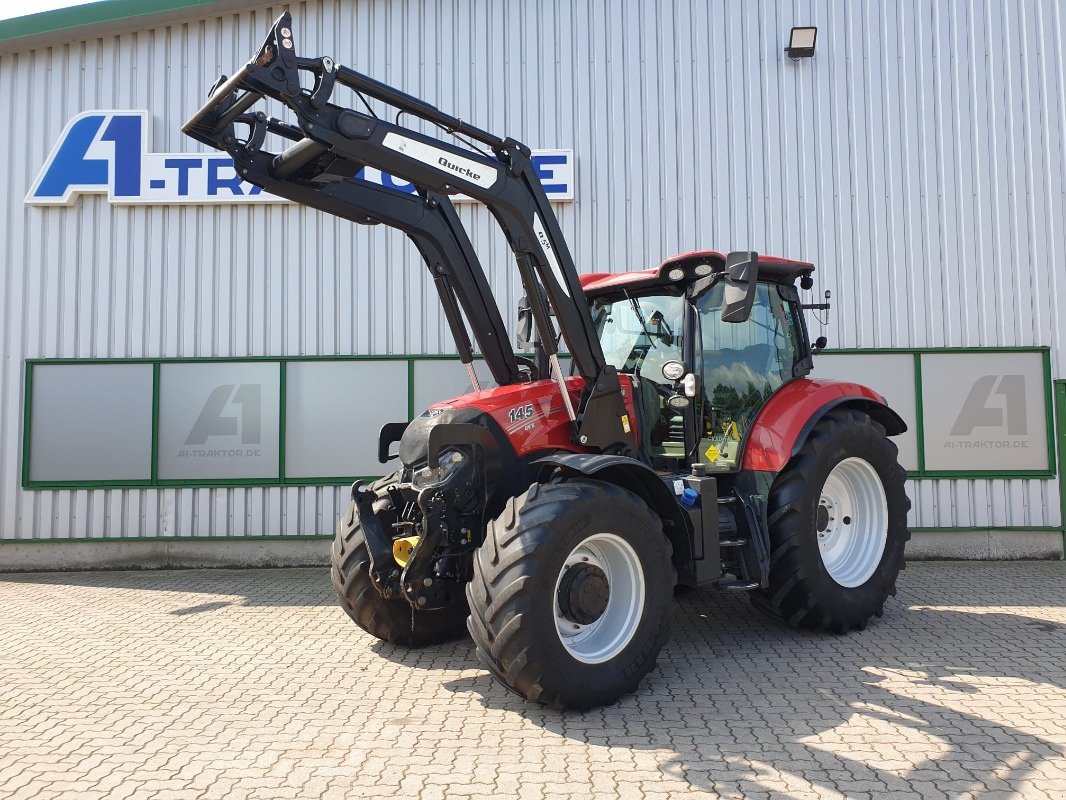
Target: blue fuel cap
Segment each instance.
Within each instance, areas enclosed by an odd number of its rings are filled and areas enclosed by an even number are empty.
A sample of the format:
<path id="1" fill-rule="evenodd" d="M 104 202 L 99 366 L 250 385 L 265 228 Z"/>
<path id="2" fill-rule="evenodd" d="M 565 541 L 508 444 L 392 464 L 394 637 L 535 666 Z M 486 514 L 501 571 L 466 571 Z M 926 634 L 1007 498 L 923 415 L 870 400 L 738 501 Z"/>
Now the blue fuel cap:
<path id="1" fill-rule="evenodd" d="M 699 497 L 698 492 L 692 488 L 685 488 L 681 495 L 678 498 L 680 503 L 687 508 L 695 507 Z"/>

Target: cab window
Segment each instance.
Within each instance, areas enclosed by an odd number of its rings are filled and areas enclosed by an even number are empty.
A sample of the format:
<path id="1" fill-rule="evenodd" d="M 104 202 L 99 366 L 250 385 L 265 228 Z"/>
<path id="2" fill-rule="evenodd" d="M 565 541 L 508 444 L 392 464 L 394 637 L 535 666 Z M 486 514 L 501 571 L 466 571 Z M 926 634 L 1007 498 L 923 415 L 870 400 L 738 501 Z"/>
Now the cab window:
<path id="1" fill-rule="evenodd" d="M 750 318 L 744 323 L 721 322 L 723 286 L 715 286 L 698 301 L 702 357 L 695 367 L 702 370 L 701 383 L 705 390 L 704 401 L 712 407 L 703 414 L 704 429 L 699 450 L 700 459 L 714 469 L 736 469 L 740 443 L 758 412 L 776 389 L 792 378 L 798 350 L 796 328 L 791 307 L 780 295 L 777 286 L 763 283 L 758 285 Z"/>

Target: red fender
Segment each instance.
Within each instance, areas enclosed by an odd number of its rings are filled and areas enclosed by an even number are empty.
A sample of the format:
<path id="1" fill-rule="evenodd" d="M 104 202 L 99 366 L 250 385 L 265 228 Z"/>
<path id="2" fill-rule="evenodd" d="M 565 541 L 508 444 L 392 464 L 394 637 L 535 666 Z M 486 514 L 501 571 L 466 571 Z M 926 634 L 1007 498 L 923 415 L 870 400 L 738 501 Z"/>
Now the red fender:
<path id="1" fill-rule="evenodd" d="M 799 378 L 789 382 L 776 391 L 759 413 L 748 433 L 742 463 L 742 469 L 776 473 L 781 471 L 802 444 L 814 423 L 829 410 L 838 406 L 852 406 L 864 411 L 884 426 L 888 435 L 897 435 L 907 430 L 906 423 L 888 407 L 886 400 L 872 389 L 857 383 L 818 379 Z"/>

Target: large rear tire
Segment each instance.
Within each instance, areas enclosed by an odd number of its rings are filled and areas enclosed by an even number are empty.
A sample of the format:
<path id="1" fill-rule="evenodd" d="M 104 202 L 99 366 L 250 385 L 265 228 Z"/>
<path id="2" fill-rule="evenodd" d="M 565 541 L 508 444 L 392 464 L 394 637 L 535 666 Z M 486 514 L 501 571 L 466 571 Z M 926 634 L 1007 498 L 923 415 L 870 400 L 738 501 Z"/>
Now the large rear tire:
<path id="1" fill-rule="evenodd" d="M 407 647 L 421 647 L 463 637 L 466 633 L 467 606 L 461 593 L 452 605 L 444 609 L 429 611 L 414 611 L 405 599 L 385 599 L 374 586 L 369 576 L 370 560 L 365 541 L 353 504 L 339 521 L 331 552 L 331 580 L 343 609 L 360 628 L 381 640 Z M 384 489 L 398 479 L 394 474 L 375 482 L 371 488 L 378 492 L 379 498 L 374 504 L 375 513 L 392 523 L 393 511 Z"/>
<path id="2" fill-rule="evenodd" d="M 905 472 L 897 461 L 897 450 L 881 425 L 859 411 L 841 409 L 829 412 L 814 427 L 804 445 L 774 481 L 769 500 L 768 515 L 771 544 L 769 587 L 751 598 L 759 606 L 802 628 L 840 632 L 864 628 L 872 616 L 881 616 L 887 598 L 896 593 L 896 580 L 904 564 L 904 546 L 910 536 L 906 517 L 911 504 L 905 493 Z"/>
<path id="3" fill-rule="evenodd" d="M 581 709 L 608 704 L 635 690 L 643 677 L 653 668 L 667 637 L 675 576 L 669 543 L 663 533 L 661 521 L 638 496 L 611 484 L 580 480 L 531 486 L 523 495 L 509 500 L 501 516 L 489 523 L 485 542 L 475 554 L 473 579 L 466 589 L 470 614 L 468 625 L 480 659 L 503 684 L 525 698 L 559 708 Z"/>

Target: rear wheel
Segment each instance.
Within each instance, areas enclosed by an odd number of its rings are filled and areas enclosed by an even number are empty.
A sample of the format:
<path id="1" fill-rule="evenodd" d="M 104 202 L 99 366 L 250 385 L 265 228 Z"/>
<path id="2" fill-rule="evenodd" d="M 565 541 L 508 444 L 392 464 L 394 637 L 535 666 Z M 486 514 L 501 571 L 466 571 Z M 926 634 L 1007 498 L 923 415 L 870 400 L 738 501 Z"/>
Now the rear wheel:
<path id="1" fill-rule="evenodd" d="M 561 708 L 586 708 L 610 703 L 633 690 L 652 668 L 667 637 L 675 574 L 671 561 L 671 550 L 659 520 L 639 497 L 617 486 L 593 481 L 570 481 L 531 486 L 522 496 L 510 499 L 502 515 L 488 524 L 485 542 L 475 555 L 473 579 L 466 589 L 470 613 L 468 625 L 480 658 L 503 684 L 528 699 Z"/>
<path id="2" fill-rule="evenodd" d="M 904 565 L 904 545 L 909 538 L 906 517 L 911 504 L 905 493 L 905 472 L 897 462 L 897 451 L 881 425 L 860 412 L 842 409 L 830 412 L 816 424 L 804 445 L 775 480 L 770 496 L 768 514 L 771 543 L 769 588 L 752 598 L 756 603 L 800 627 L 841 632 L 864 628 L 871 616 L 880 616 L 887 598 L 895 593 L 898 574 Z"/>
<path id="3" fill-rule="evenodd" d="M 467 610 L 464 596 L 460 594 L 451 607 L 430 611 L 414 611 L 405 599 L 385 599 L 373 585 L 369 575 L 370 559 L 361 527 L 353 504 L 339 521 L 331 553 L 331 580 L 343 608 L 350 618 L 363 630 L 384 641 L 408 647 L 421 647 L 463 637 L 466 633 Z M 395 515 L 383 490 L 398 479 L 393 475 L 380 480 L 371 486 L 380 496 L 374 504 L 375 513 L 390 525 Z"/>

